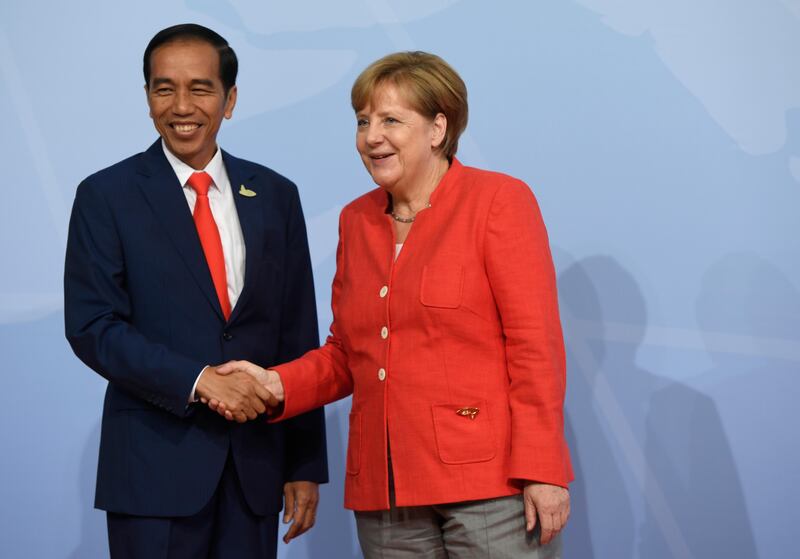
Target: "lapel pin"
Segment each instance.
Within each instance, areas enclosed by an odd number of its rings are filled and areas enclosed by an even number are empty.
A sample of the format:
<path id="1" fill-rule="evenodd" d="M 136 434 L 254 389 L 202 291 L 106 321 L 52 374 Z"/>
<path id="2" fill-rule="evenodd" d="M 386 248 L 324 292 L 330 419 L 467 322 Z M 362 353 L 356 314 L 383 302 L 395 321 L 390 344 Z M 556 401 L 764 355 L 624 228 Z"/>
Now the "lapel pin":
<path id="1" fill-rule="evenodd" d="M 256 192 L 247 188 L 242 184 L 240 187 L 239 194 L 246 197 L 254 197 L 258 194 Z"/>

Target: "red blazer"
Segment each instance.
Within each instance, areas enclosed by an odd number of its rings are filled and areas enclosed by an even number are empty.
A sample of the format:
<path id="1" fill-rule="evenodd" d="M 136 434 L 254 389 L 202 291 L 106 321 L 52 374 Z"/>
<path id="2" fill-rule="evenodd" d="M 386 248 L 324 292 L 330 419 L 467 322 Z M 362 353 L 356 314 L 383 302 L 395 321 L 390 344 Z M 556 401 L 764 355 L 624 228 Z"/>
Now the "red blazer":
<path id="1" fill-rule="evenodd" d="M 465 167 L 455 160 L 430 199 L 431 207 L 420 212 L 396 261 L 394 234 L 385 191 L 377 188 L 347 205 L 340 216 L 337 268 L 332 291 L 333 324 L 326 345 L 278 368 L 286 393 L 283 419 L 353 394 L 346 468 L 345 507 L 357 510 L 388 509 L 387 448 L 390 444 L 397 506 L 409 506 L 500 497 L 521 492 L 521 479 L 566 486 L 573 476 L 563 432 L 563 406 L 565 387 L 565 357 L 558 311 L 555 276 L 546 233 L 535 198 L 525 183 L 504 175 Z"/>

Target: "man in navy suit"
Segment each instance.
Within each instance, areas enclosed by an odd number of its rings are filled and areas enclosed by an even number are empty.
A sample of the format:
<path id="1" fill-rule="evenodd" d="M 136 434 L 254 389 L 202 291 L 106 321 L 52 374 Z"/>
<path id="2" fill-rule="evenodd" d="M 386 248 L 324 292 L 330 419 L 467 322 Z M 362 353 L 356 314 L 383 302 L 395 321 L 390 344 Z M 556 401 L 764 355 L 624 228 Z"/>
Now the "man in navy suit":
<path id="1" fill-rule="evenodd" d="M 161 137 L 149 149 L 86 178 L 78 188 L 71 217 L 65 267 L 65 317 L 67 337 L 78 358 L 109 381 L 104 404 L 95 506 L 106 510 L 112 558 L 263 558 L 276 556 L 277 515 L 285 500 L 284 522 L 293 521 L 284 539 L 289 540 L 313 526 L 319 483 L 328 481 L 322 410 L 279 424 L 268 424 L 262 415 L 270 394 L 247 374 L 217 375 L 214 365 L 240 358 L 259 363 L 283 363 L 318 346 L 315 300 L 305 226 L 296 186 L 266 167 L 235 158 L 217 147 L 216 136 L 223 118 L 230 118 L 236 102 L 237 57 L 226 41 L 210 29 L 189 24 L 164 29 L 152 39 L 144 54 L 145 87 L 152 120 Z M 237 421 L 226 421 L 202 403 L 223 400 Z"/>

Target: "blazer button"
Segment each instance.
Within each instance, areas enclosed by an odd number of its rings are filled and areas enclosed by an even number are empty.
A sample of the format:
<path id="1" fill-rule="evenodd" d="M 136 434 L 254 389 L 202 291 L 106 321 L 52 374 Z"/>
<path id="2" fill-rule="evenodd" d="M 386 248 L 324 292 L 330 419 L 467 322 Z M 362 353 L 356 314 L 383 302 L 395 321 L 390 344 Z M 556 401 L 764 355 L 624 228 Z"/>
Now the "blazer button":
<path id="1" fill-rule="evenodd" d="M 222 336 L 225 341 L 231 341 L 233 338 L 232 333 L 231 335 L 228 331 L 224 332 Z"/>
<path id="2" fill-rule="evenodd" d="M 385 325 L 381 330 L 381 336 L 384 340 L 388 338 L 389 332 L 387 327 Z"/>
<path id="3" fill-rule="evenodd" d="M 385 286 L 382 286 L 379 292 L 379 296 L 382 298 L 385 298 L 388 292 L 388 286 L 384 285 Z"/>
<path id="4" fill-rule="evenodd" d="M 386 372 L 384 368 L 380 368 L 378 371 L 378 378 L 380 381 L 384 381 L 386 377 Z"/>

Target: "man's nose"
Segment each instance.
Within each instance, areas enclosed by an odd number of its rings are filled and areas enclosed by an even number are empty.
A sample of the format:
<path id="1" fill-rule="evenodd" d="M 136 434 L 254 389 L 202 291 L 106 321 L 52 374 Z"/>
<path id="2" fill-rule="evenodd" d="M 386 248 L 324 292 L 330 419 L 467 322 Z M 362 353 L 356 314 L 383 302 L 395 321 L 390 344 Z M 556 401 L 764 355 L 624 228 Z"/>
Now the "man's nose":
<path id="1" fill-rule="evenodd" d="M 173 96 L 172 111 L 176 114 L 190 114 L 193 109 L 193 104 L 191 100 L 191 94 L 187 91 L 177 90 Z"/>

